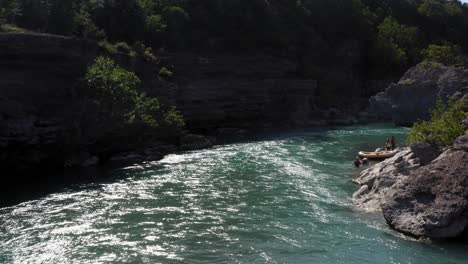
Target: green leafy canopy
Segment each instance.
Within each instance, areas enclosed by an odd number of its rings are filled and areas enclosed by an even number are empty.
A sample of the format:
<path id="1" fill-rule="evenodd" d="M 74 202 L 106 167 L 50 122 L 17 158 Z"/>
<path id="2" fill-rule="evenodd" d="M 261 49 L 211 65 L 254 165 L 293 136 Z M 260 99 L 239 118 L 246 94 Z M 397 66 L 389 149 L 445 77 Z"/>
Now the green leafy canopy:
<path id="1" fill-rule="evenodd" d="M 183 118 L 173 107 L 168 110 L 163 110 L 158 99 L 150 97 L 138 92 L 137 88 L 140 83 L 139 79 L 135 74 L 124 69 L 115 63 L 112 59 L 104 57 L 98 57 L 93 64 L 88 69 L 85 79 L 90 92 L 90 98 L 98 105 L 99 111 L 99 115 L 101 119 L 110 119 L 125 125 L 140 123 L 154 128 L 163 123 L 167 125 L 184 126 Z"/>
<path id="2" fill-rule="evenodd" d="M 461 121 L 462 121 L 466 114 L 462 109 L 463 104 L 463 100 L 457 100 L 454 98 L 450 98 L 446 104 L 440 97 L 436 103 L 435 107 L 431 112 L 431 119 L 428 121 L 419 121 L 415 123 L 408 137 L 408 143 L 420 141 L 438 145 L 441 146 L 450 146 L 456 138 L 464 133 L 465 129 Z"/>

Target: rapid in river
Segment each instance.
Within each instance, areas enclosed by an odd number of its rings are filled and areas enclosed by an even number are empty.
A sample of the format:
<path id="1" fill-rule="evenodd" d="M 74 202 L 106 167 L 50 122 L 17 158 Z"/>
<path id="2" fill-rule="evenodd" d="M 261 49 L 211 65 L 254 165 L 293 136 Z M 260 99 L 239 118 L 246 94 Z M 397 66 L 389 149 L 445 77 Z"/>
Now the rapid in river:
<path id="1" fill-rule="evenodd" d="M 78 185 L 13 206 L 0 209 L 0 263 L 279 263 L 467 263 L 468 251 L 463 246 L 421 243 L 404 237 L 389 229 L 381 215 L 358 212 L 352 207 L 351 196 L 358 187 L 350 181 L 361 172 L 351 165 L 358 150 L 371 150 L 382 145 L 393 134 L 400 143 L 406 137 L 407 129 L 382 124 L 339 128 L 314 129 L 262 136 L 253 141 L 217 146 L 210 149 L 165 156 L 163 160 L 141 164 L 113 171 L 114 181 Z"/>

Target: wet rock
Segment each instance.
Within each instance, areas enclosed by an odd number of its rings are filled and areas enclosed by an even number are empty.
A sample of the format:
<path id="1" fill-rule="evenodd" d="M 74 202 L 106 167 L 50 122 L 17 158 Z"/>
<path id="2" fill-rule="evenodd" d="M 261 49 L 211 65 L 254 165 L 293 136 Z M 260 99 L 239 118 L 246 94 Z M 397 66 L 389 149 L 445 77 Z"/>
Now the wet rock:
<path id="1" fill-rule="evenodd" d="M 83 162 L 81 165 L 83 167 L 88 167 L 95 166 L 99 164 L 99 158 L 97 156 L 93 156 Z"/>
<path id="2" fill-rule="evenodd" d="M 215 131 L 215 135 L 217 136 L 224 137 L 234 137 L 241 138 L 245 137 L 248 132 L 248 131 L 244 129 L 234 128 L 219 128 Z M 271 124 L 269 124 L 266 128 L 266 129 L 270 129 L 271 128 Z"/>
<path id="3" fill-rule="evenodd" d="M 356 124 L 358 123 L 358 120 L 356 118 L 350 117 L 346 117 L 342 118 L 338 118 L 329 120 L 328 123 L 331 125 L 342 126 L 346 126 Z"/>
<path id="4" fill-rule="evenodd" d="M 113 155 L 109 160 L 109 161 L 114 162 L 141 162 L 145 160 L 146 159 L 146 155 L 140 153 L 134 152 L 124 152 L 126 153 L 121 153 Z"/>
<path id="5" fill-rule="evenodd" d="M 306 125 L 310 127 L 321 127 L 329 125 L 329 124 L 326 120 L 320 119 L 316 120 L 311 120 L 307 121 Z"/>
<path id="6" fill-rule="evenodd" d="M 195 150 L 200 149 L 209 148 L 213 146 L 213 142 L 207 137 L 201 135 L 189 134 L 190 135 L 183 136 L 181 139 L 181 149 L 184 150 Z"/>
<path id="7" fill-rule="evenodd" d="M 381 205 L 384 216 L 390 226 L 398 231 L 414 237 L 425 237 L 435 239 L 451 238 L 460 236 L 468 226 L 468 151 L 450 149 L 445 152 L 430 164 L 413 171 L 410 175 L 391 187 L 385 194 Z"/>
<path id="8" fill-rule="evenodd" d="M 66 168 L 77 167 L 81 166 L 86 163 L 86 161 L 90 160 L 92 158 L 91 154 L 85 151 L 75 151 L 77 152 L 73 153 L 65 159 L 64 166 Z"/>

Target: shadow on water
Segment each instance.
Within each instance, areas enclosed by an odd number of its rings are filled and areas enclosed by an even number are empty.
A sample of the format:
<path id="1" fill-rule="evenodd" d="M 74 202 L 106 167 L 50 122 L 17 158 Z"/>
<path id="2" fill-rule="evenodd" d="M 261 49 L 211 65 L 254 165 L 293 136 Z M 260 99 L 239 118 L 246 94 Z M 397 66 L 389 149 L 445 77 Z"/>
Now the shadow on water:
<path id="1" fill-rule="evenodd" d="M 0 188 L 0 208 L 14 205 L 31 200 L 38 199 L 53 193 L 57 193 L 66 190 L 79 190 L 83 188 L 92 188 L 101 184 L 110 183 L 118 181 L 129 177 L 128 174 L 122 173 L 122 169 L 129 166 L 142 164 L 133 164 L 128 163 L 117 163 L 107 164 L 95 167 L 62 169 L 58 171 L 51 169 L 32 170 L 21 175 L 16 175 L 12 174 L 4 179 L 10 179 L 10 182 L 4 182 Z M 234 144 L 243 144 L 256 142 L 260 142 L 284 140 L 298 140 L 312 142 L 327 142 L 332 140 L 331 134 L 335 131 L 339 131 L 351 128 L 337 126 L 335 127 L 328 127 L 301 129 L 292 129 L 276 130 L 272 132 L 260 132 L 248 135 L 241 138 L 220 139 L 217 146 L 228 146 Z M 366 143 L 353 150 L 348 154 L 351 163 L 354 156 L 357 150 L 366 149 L 375 149 L 376 143 Z M 375 124 L 375 126 L 386 128 L 396 128 L 392 124 L 385 123 L 381 124 Z M 173 154 L 180 154 L 185 152 L 179 152 Z M 4 172 L 5 176 L 10 173 Z"/>

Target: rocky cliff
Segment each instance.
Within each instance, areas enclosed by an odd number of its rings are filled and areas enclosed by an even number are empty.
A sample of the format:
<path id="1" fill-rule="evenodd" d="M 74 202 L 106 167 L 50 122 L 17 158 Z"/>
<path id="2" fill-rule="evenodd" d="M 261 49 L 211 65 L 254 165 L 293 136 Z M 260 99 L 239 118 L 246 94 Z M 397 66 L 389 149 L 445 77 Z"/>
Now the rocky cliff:
<path id="1" fill-rule="evenodd" d="M 73 89 L 79 77 L 84 75 L 87 63 L 92 60 L 97 51 L 97 45 L 92 43 L 58 36 L 50 36 L 22 34 L 0 34 L 0 168 L 5 171 L 9 171 L 39 165 L 43 167 L 56 166 L 58 162 L 64 162 L 64 146 L 68 143 L 65 135 L 66 125 L 70 120 L 66 118 L 73 113 Z"/>
<path id="2" fill-rule="evenodd" d="M 312 124 L 320 112 L 314 108 L 316 81 L 296 77 L 296 65 L 287 59 L 260 54 L 217 54 L 169 53 L 159 54 L 159 64 L 151 63 L 139 58 L 117 53 L 110 55 L 93 42 L 58 36 L 33 34 L 0 34 L 0 169 L 5 170 L 42 167 L 53 168 L 83 163 L 92 164 L 98 160 L 95 156 L 108 158 L 114 154 L 128 151 L 145 141 L 137 131 L 116 131 L 113 140 L 119 143 L 105 142 L 95 142 L 92 120 L 80 121 L 79 90 L 78 83 L 96 56 L 105 54 L 112 57 L 126 68 L 135 72 L 142 81 L 141 90 L 149 95 L 159 97 L 164 104 L 175 106 L 184 114 L 188 130 L 206 133 L 239 129 L 253 129 Z M 176 74 L 169 82 L 157 75 L 161 66 L 167 66 Z M 115 140 L 121 138 L 128 140 Z"/>
<path id="3" fill-rule="evenodd" d="M 433 238 L 431 239 L 452 238 L 461 236 L 468 226 L 468 135 L 459 138 L 452 149 L 446 151 L 430 164 L 416 170 L 407 177 L 398 182 L 387 191 L 381 205 L 383 214 L 389 225 L 396 230 L 411 236 Z"/>
<path id="4" fill-rule="evenodd" d="M 429 110 L 433 108 L 438 97 L 445 98 L 455 95 L 463 95 L 468 89 L 468 78 L 461 68 L 446 67 L 441 65 L 431 65 L 429 66 L 419 65 L 408 70 L 398 83 L 390 84 L 385 91 L 373 96 L 370 100 L 369 112 L 375 115 L 380 119 L 393 120 L 395 124 L 409 126 L 419 119 L 429 119 Z"/>
<path id="5" fill-rule="evenodd" d="M 198 55 L 190 53 L 169 54 L 166 59 L 171 63 L 178 78 L 175 86 L 154 91 L 154 95 L 168 100 L 177 107 L 185 116 L 189 129 L 210 133 L 217 129 L 232 128 L 252 129 L 252 128 L 305 125 L 310 121 L 316 119 L 314 106 L 317 81 L 294 77 L 297 65 L 286 59 L 259 54 L 214 54 Z"/>

